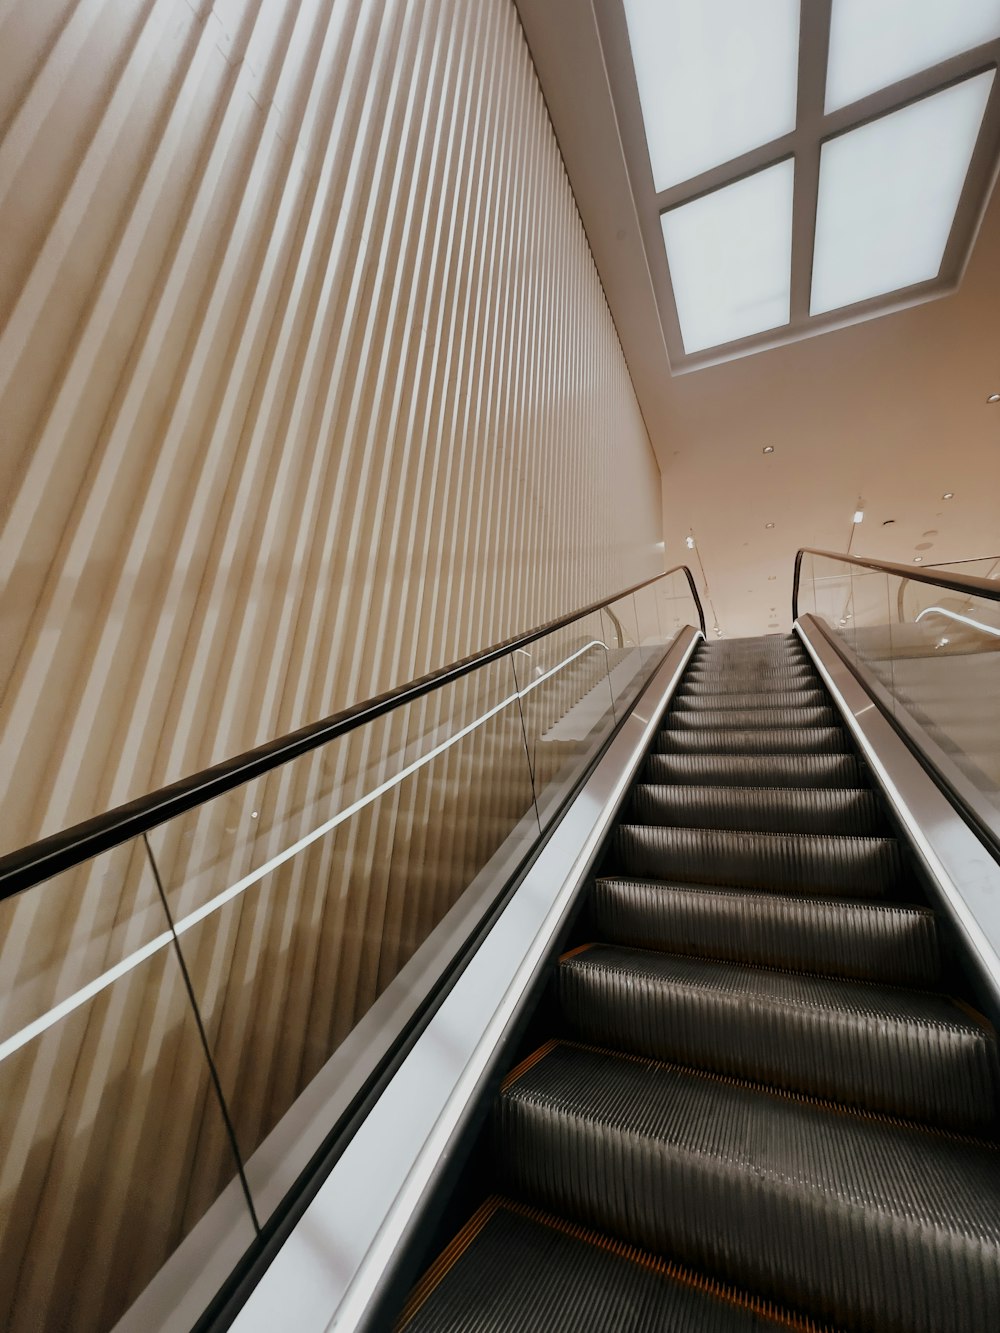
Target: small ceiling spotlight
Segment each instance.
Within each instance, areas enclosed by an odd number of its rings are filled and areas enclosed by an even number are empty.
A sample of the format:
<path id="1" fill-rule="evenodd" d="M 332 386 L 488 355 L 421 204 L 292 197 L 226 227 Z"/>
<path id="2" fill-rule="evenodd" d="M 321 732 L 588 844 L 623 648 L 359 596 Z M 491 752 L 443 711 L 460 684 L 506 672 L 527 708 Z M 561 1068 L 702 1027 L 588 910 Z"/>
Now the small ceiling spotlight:
<path id="1" fill-rule="evenodd" d="M 950 641 L 948 637 L 941 637 L 936 644 L 935 647 L 937 649 L 948 645 Z"/>
<path id="2" fill-rule="evenodd" d="M 841 618 L 839 622 L 839 624 L 843 626 L 847 624 L 847 622 L 846 618 Z"/>
<path id="3" fill-rule="evenodd" d="M 769 445 L 762 448 L 762 453 L 766 455 L 773 454 L 775 450 L 773 445 Z"/>
<path id="4" fill-rule="evenodd" d="M 913 562 L 918 563 L 922 562 L 923 558 L 921 555 L 918 555 L 913 558 Z"/>
<path id="5" fill-rule="evenodd" d="M 860 508 L 854 512 L 852 523 L 856 525 L 862 523 L 864 516 L 864 510 Z"/>
<path id="6" fill-rule="evenodd" d="M 769 522 L 765 524 L 765 529 L 773 529 L 775 526 L 774 522 Z"/>
<path id="7" fill-rule="evenodd" d="M 685 539 L 685 543 L 688 549 L 693 549 L 695 545 L 694 537 L 689 535 Z"/>
<path id="8" fill-rule="evenodd" d="M 944 500 L 949 500 L 953 498 L 955 493 L 950 491 L 943 493 L 942 498 Z"/>
<path id="9" fill-rule="evenodd" d="M 1000 403 L 1000 392 L 996 392 L 991 394 L 990 394 L 986 400 L 988 404 L 993 404 Z"/>

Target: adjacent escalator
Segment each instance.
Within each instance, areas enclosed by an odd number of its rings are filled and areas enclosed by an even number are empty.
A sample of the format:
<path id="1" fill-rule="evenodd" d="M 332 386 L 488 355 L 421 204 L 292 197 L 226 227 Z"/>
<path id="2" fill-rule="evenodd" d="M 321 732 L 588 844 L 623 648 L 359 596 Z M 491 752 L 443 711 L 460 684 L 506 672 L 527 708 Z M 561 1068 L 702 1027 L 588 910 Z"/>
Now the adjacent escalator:
<path id="1" fill-rule="evenodd" d="M 399 1319 L 405 1333 L 478 1333 L 523 1330 L 741 1330 L 755 1328 L 888 1330 L 892 1333 L 982 1333 L 1000 1311 L 1000 1153 L 996 1141 L 998 1058 L 995 1032 L 965 999 L 946 930 L 926 904 L 828 695 L 796 637 L 702 645 L 692 659 L 629 799 L 584 912 L 588 938 L 561 957 L 552 980 L 552 1036 L 507 1074 L 491 1116 L 495 1190 L 428 1270 Z"/>

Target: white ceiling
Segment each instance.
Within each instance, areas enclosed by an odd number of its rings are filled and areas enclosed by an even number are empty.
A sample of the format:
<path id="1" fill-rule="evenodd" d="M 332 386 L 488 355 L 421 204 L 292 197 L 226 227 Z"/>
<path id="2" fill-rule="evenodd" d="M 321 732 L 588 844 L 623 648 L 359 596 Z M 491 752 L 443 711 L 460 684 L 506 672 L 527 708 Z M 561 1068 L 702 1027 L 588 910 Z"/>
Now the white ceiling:
<path id="1" fill-rule="evenodd" d="M 1000 390 L 1000 189 L 992 192 L 958 292 L 941 299 L 672 378 L 641 226 L 627 170 L 592 0 L 516 0 L 661 471 L 667 564 L 700 559 L 711 605 L 706 609 L 729 637 L 789 628 L 792 561 L 800 545 L 845 551 L 852 539 L 851 518 L 860 495 L 865 501 L 865 520 L 853 534 L 853 553 L 910 563 L 917 553 L 929 564 L 1000 553 L 1000 405 L 986 405 L 987 394 Z M 697 538 L 695 553 L 684 547 L 689 530 Z"/>

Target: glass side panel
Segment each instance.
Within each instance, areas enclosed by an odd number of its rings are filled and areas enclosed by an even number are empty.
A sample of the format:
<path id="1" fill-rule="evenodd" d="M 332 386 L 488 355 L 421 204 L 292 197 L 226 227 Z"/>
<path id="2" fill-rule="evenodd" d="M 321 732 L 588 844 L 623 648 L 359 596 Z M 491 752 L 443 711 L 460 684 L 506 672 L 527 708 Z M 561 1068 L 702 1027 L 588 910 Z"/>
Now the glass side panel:
<path id="1" fill-rule="evenodd" d="M 124 845 L 0 905 L 0 970 L 5 982 L 0 999 L 0 1207 L 5 1218 L 0 1251 L 0 1326 L 8 1330 L 104 1330 L 115 1324 L 238 1171 L 174 945 L 142 841 Z M 255 1236 L 249 1212 L 243 1207 L 246 1245 Z"/>
<path id="2" fill-rule="evenodd" d="M 150 841 L 175 923 L 241 1152 L 248 1160 L 475 880 L 503 853 L 506 842 L 538 837 L 538 827 L 514 673 L 508 656 L 277 769 L 243 797 L 238 791 L 153 832 Z M 262 1216 L 277 1199 L 253 1197 Z M 235 813 L 244 814 L 242 843 L 236 837 Z"/>
<path id="3" fill-rule="evenodd" d="M 609 677 L 617 717 L 621 718 L 641 690 L 647 678 L 647 658 L 641 648 L 636 605 L 633 596 L 612 603 L 601 611 L 606 641 L 608 645 Z"/>
<path id="4" fill-rule="evenodd" d="M 595 612 L 515 653 L 512 659 L 519 687 L 527 741 L 542 827 L 548 825 L 579 773 L 615 726 L 614 701 L 609 677 L 613 653 L 621 654 L 601 612 Z"/>
<path id="5" fill-rule="evenodd" d="M 799 589 L 799 613 L 812 612 L 830 627 L 885 688 L 884 703 L 976 816 L 1000 837 L 1000 602 L 983 595 L 940 588 L 905 576 L 868 570 L 831 557 L 803 556 Z M 987 578 L 1000 561 L 988 560 L 972 572 L 963 561 L 960 571 Z"/>

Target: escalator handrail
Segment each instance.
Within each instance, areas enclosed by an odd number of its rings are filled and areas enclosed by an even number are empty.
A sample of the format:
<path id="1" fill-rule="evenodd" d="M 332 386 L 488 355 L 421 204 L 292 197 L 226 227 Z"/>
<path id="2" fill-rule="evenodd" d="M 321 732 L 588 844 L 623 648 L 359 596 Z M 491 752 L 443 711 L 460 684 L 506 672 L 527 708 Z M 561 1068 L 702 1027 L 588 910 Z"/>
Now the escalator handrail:
<path id="1" fill-rule="evenodd" d="M 1000 582 L 971 575 L 947 574 L 923 568 L 917 569 L 905 565 L 810 548 L 800 548 L 795 556 L 792 598 L 792 622 L 798 619 L 798 602 L 802 560 L 805 555 L 817 556 L 857 566 L 873 571 L 943 588 L 960 593 L 969 593 L 994 601 L 1000 601 Z"/>
<path id="2" fill-rule="evenodd" d="M 367 700 L 363 701 L 87 820 L 0 857 L 0 902 L 136 837 L 227 792 L 466 675 L 676 573 L 684 572 L 698 613 L 701 631 L 705 631 L 704 612 L 692 574 L 687 565 L 679 565 L 616 593 Z"/>

